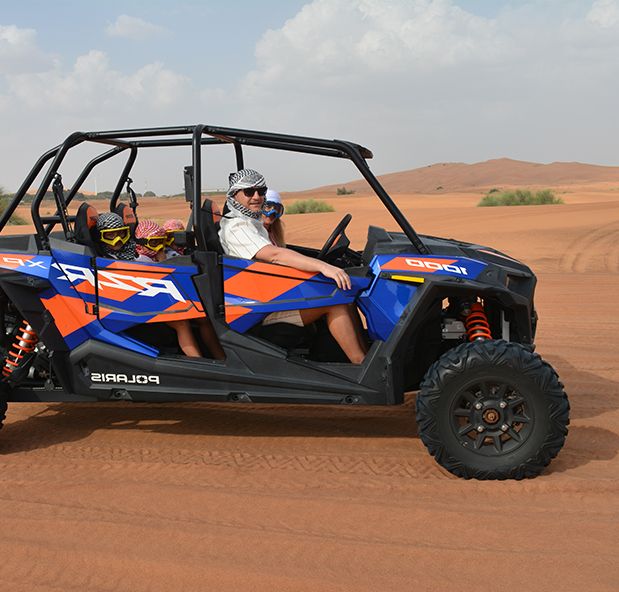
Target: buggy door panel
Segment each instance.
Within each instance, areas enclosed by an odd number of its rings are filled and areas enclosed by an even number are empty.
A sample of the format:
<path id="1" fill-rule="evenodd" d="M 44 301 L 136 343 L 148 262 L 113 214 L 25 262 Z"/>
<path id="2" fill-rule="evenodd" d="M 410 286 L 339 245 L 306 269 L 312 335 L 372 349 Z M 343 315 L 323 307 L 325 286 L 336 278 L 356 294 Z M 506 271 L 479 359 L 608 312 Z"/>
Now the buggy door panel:
<path id="1" fill-rule="evenodd" d="M 226 321 L 232 328 L 243 333 L 260 322 L 270 313 L 280 311 L 305 309 L 352 303 L 358 293 L 369 285 L 369 278 L 351 277 L 353 285 L 350 291 L 339 290 L 335 282 L 318 273 L 302 271 L 284 266 L 256 261 L 224 256 L 224 292 Z"/>
<path id="2" fill-rule="evenodd" d="M 97 307 L 97 314 L 103 326 L 112 331 L 121 331 L 137 324 L 165 322 L 198 318 L 203 318 L 205 313 L 192 281 L 192 277 L 197 273 L 195 266 L 176 266 L 161 264 L 126 261 L 97 258 L 95 268 L 95 285 L 91 288 Z"/>
<path id="3" fill-rule="evenodd" d="M 97 330 L 98 320 L 96 314 L 94 292 L 95 277 L 92 267 L 93 256 L 82 253 L 77 253 L 52 246 L 51 250 L 53 262 L 50 267 L 50 273 L 49 280 L 53 287 L 53 292 L 41 298 L 44 305 L 54 318 L 54 322 L 67 344 L 71 347 L 76 347 L 90 337 L 90 333 Z"/>

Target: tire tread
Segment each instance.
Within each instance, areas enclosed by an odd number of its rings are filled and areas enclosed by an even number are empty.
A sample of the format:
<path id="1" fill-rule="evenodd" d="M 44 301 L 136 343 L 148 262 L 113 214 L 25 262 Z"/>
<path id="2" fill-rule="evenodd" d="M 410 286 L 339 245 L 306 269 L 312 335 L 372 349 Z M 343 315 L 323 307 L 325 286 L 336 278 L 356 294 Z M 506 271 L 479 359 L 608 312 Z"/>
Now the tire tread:
<path id="1" fill-rule="evenodd" d="M 564 388 L 555 370 L 536 353 L 530 352 L 519 344 L 498 340 L 462 344 L 448 351 L 431 366 L 422 380 L 416 402 L 416 416 L 421 440 L 438 463 L 453 474 L 466 479 L 474 478 L 479 480 L 518 479 L 536 477 L 562 449 L 568 431 L 570 406 Z M 545 395 L 549 409 L 550 424 L 544 441 L 535 454 L 512 467 L 486 470 L 468 466 L 461 460 L 448 453 L 441 439 L 434 410 L 447 383 L 458 375 L 486 364 L 511 366 L 535 382 Z"/>

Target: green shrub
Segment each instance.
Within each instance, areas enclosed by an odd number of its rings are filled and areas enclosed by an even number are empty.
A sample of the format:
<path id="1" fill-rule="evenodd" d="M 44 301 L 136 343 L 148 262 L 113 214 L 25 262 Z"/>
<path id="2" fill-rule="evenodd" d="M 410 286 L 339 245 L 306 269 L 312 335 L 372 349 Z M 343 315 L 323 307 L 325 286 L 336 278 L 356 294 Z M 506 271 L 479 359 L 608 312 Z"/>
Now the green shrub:
<path id="1" fill-rule="evenodd" d="M 4 211 L 8 206 L 10 202 L 11 196 L 2 193 L 2 188 L 0 188 L 0 211 L 4 212 Z M 13 214 L 9 220 L 7 225 L 23 225 L 27 224 L 26 220 L 25 220 L 20 216 Z"/>
<path id="2" fill-rule="evenodd" d="M 330 212 L 334 211 L 334 208 L 326 202 L 312 199 L 304 200 L 297 201 L 286 207 L 286 214 L 298 214 L 313 213 Z"/>
<path id="3" fill-rule="evenodd" d="M 336 191 L 336 194 L 339 195 L 348 195 L 353 194 L 356 192 L 353 190 L 349 190 L 344 186 L 342 187 L 338 187 Z"/>
<path id="4" fill-rule="evenodd" d="M 555 196 L 554 192 L 549 189 L 541 190 L 534 193 L 529 190 L 518 189 L 513 191 L 506 191 L 500 192 L 496 190 L 491 190 L 486 196 L 482 198 L 478 204 L 479 207 L 507 206 L 530 205 L 563 204 L 563 200 Z"/>

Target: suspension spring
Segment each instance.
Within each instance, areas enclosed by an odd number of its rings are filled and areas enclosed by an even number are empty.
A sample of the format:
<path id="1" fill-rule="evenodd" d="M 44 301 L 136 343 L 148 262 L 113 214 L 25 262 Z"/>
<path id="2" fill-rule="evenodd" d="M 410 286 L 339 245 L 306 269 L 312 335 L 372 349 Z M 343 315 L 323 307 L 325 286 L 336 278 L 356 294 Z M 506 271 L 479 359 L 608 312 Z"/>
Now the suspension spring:
<path id="1" fill-rule="evenodd" d="M 483 306 L 480 302 L 476 302 L 471 305 L 469 314 L 466 317 L 464 323 L 469 341 L 492 339 L 492 335 L 490 330 L 490 326 Z"/>
<path id="2" fill-rule="evenodd" d="M 2 372 L 4 377 L 9 377 L 15 369 L 19 367 L 24 357 L 33 351 L 38 341 L 38 336 L 26 320 L 24 320 L 16 336 L 12 347 L 7 355 Z"/>

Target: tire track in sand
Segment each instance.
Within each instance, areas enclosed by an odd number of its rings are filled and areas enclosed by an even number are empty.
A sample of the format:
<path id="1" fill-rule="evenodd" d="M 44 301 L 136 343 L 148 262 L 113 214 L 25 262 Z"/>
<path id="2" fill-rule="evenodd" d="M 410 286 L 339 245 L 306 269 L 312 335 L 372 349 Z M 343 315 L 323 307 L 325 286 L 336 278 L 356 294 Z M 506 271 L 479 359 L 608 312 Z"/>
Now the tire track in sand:
<path id="1" fill-rule="evenodd" d="M 619 272 L 619 222 L 611 222 L 591 232 L 586 233 L 580 236 L 569 245 L 563 255 L 560 262 L 560 270 L 567 273 L 598 272 L 609 272 L 614 273 Z"/>
<path id="2" fill-rule="evenodd" d="M 390 457 L 317 454 L 264 454 L 241 451 L 213 450 L 192 450 L 176 448 L 139 448 L 114 445 L 108 446 L 57 445 L 49 448 L 17 454 L 36 455 L 37 458 L 56 458 L 78 460 L 94 460 L 102 462 L 131 462 L 144 463 L 218 466 L 259 472 L 284 470 L 298 472 L 360 475 L 420 479 L 444 479 L 445 475 L 432 464 L 421 461 L 421 455 L 414 457 L 411 461 Z M 0 448 L 5 454 L 10 453 L 12 446 L 8 443 Z"/>

